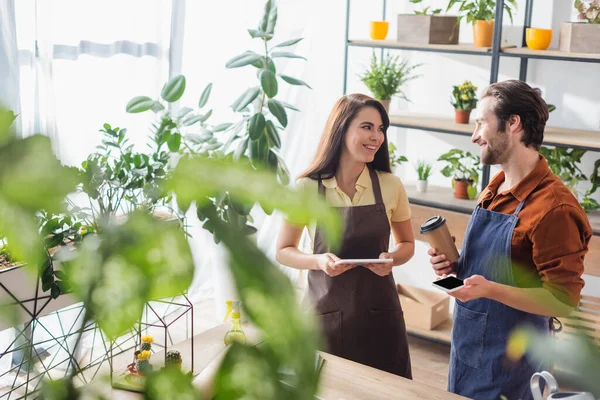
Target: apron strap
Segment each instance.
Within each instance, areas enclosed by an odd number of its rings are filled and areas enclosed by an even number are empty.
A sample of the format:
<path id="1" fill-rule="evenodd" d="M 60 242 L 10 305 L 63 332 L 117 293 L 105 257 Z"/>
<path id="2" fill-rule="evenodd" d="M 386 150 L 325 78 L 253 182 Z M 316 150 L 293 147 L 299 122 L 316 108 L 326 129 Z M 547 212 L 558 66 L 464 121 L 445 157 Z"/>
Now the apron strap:
<path id="1" fill-rule="evenodd" d="M 521 201 L 514 213 L 515 216 L 519 216 L 518 215 L 523 207 L 524 205 L 525 200 L 524 200 L 522 201 Z"/>
<path id="2" fill-rule="evenodd" d="M 368 166 L 373 189 L 376 204 L 383 204 L 383 202 L 379 180 L 375 170 L 373 168 L 369 167 Z"/>

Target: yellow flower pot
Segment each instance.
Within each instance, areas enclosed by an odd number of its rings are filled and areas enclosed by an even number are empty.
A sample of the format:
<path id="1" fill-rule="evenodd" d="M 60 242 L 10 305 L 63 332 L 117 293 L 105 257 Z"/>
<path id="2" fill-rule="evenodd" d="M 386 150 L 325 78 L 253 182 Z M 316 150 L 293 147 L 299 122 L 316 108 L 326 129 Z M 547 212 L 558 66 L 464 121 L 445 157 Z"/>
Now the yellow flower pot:
<path id="1" fill-rule="evenodd" d="M 370 37 L 374 40 L 383 40 L 387 37 L 389 26 L 389 22 L 385 21 L 371 21 L 370 24 Z"/>
<path id="2" fill-rule="evenodd" d="M 546 50 L 550 45 L 552 38 L 552 29 L 526 28 L 526 43 L 528 47 L 533 50 Z"/>
<path id="3" fill-rule="evenodd" d="M 492 43 L 494 27 L 494 21 L 476 20 L 473 25 L 474 45 L 476 47 L 491 47 Z"/>

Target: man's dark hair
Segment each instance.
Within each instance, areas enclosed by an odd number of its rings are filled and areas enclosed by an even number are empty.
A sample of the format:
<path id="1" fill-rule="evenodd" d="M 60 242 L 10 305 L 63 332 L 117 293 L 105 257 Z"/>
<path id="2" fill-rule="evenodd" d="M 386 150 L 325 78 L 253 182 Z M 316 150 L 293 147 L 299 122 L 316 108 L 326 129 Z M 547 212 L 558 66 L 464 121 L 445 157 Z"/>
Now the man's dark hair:
<path id="1" fill-rule="evenodd" d="M 545 125 L 549 117 L 549 113 L 547 105 L 541 96 L 539 92 L 532 88 L 525 82 L 517 80 L 509 80 L 488 85 L 481 98 L 491 97 L 496 100 L 493 111 L 498 120 L 498 129 L 504 131 L 506 127 L 506 123 L 511 115 L 518 115 L 521 120 L 522 127 L 524 131 L 522 142 L 528 147 L 532 147 L 538 150 L 542 144 Z"/>

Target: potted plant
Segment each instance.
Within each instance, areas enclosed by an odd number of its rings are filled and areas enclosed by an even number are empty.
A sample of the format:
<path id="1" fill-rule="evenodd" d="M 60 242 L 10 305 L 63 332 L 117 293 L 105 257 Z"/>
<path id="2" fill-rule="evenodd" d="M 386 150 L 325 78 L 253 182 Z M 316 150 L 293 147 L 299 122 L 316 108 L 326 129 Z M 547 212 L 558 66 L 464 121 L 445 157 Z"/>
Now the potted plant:
<path id="1" fill-rule="evenodd" d="M 428 44 L 458 44 L 459 35 L 453 33 L 457 28 L 457 22 L 458 20 L 456 16 L 443 16 L 439 15 L 444 9 L 435 9 L 429 5 L 419 10 L 415 9 L 414 14 L 399 14 L 397 20 L 397 40 L 401 42 L 407 43 L 427 45 Z M 420 4 L 423 0 L 409 0 L 414 4 Z"/>
<path id="2" fill-rule="evenodd" d="M 581 0 L 575 0 L 574 5 L 579 13 L 577 18 L 580 22 L 562 22 L 559 37 L 559 51 L 582 53 L 600 53 L 600 2 L 596 0 L 590 2 Z"/>
<path id="3" fill-rule="evenodd" d="M 496 0 L 450 0 L 446 12 L 455 5 L 460 3 L 458 22 L 463 18 L 466 18 L 467 22 L 473 25 L 474 46 L 479 47 L 491 47 L 494 28 L 494 20 L 496 4 Z M 512 12 L 517 6 L 516 0 L 504 0 L 504 9 L 508 14 L 512 25 L 513 19 Z"/>
<path id="4" fill-rule="evenodd" d="M 453 178 L 454 197 L 461 199 L 474 199 L 477 192 L 476 186 L 479 180 L 480 164 L 480 157 L 469 152 L 458 149 L 452 149 L 437 159 L 448 164 L 440 171 L 444 176 Z"/>
<path id="5" fill-rule="evenodd" d="M 432 172 L 433 165 L 423 160 L 419 160 L 417 163 L 415 168 L 417 172 L 418 176 L 417 187 L 417 191 L 419 192 L 426 193 L 428 184 L 428 179 Z"/>
<path id="6" fill-rule="evenodd" d="M 422 64 L 410 65 L 408 60 L 399 61 L 399 56 L 394 57 L 387 53 L 382 60 L 378 60 L 374 49 L 373 51 L 370 69 L 366 70 L 360 77 L 361 80 L 373 94 L 373 97 L 380 101 L 388 112 L 390 103 L 393 96 L 398 96 L 404 100 L 409 101 L 402 89 L 404 84 L 420 76 L 413 75 L 413 71 Z"/>
<path id="7" fill-rule="evenodd" d="M 476 92 L 477 88 L 469 81 L 465 81 L 459 86 L 454 85 L 452 93 L 451 103 L 455 109 L 455 122 L 458 124 L 468 124 L 469 122 L 471 111 L 476 108 L 478 100 Z"/>
<path id="8" fill-rule="evenodd" d="M 397 172 L 397 167 L 401 165 L 403 162 L 407 162 L 409 160 L 403 155 L 401 155 L 397 153 L 397 149 L 395 145 L 393 143 L 389 142 L 388 149 L 389 147 L 390 165 L 392 169 L 392 173 L 396 174 Z"/>

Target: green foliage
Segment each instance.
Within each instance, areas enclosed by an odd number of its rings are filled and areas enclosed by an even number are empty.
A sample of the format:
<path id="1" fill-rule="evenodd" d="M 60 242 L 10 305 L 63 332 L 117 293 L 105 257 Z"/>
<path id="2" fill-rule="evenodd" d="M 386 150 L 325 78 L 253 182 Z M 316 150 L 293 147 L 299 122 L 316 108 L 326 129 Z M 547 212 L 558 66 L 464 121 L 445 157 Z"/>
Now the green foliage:
<path id="1" fill-rule="evenodd" d="M 433 168 L 432 164 L 429 163 L 423 160 L 419 160 L 416 165 L 416 170 L 418 175 L 418 179 L 421 180 L 428 180 L 432 172 L 432 168 Z"/>
<path id="2" fill-rule="evenodd" d="M 415 14 L 418 15 L 432 15 L 432 16 L 440 14 L 443 10 L 444 9 L 434 9 L 429 6 L 428 6 L 421 10 L 422 11 L 415 10 Z M 422 2 L 422 0 L 409 0 L 410 2 L 414 4 L 418 4 Z"/>
<path id="3" fill-rule="evenodd" d="M 393 56 L 387 53 L 382 60 L 378 61 L 375 50 L 373 50 L 370 69 L 366 70 L 360 77 L 361 81 L 367 86 L 377 100 L 390 100 L 393 96 L 397 95 L 408 102 L 409 100 L 401 89 L 406 83 L 419 77 L 419 75 L 413 75 L 413 71 L 423 64 L 410 66 L 408 60 L 399 61 L 399 56 Z"/>
<path id="4" fill-rule="evenodd" d="M 466 18 L 467 22 L 473 24 L 478 20 L 484 20 L 489 21 L 494 20 L 495 15 L 496 1 L 494 0 L 449 0 L 449 1 L 446 11 L 449 11 L 455 4 L 460 4 L 459 10 L 458 23 L 462 18 Z M 504 0 L 504 10 L 508 13 L 512 25 L 513 21 L 513 11 L 517 8 L 517 4 L 516 0 Z"/>
<path id="5" fill-rule="evenodd" d="M 447 165 L 440 172 L 446 177 L 452 177 L 456 180 L 461 181 L 467 181 L 473 186 L 479 182 L 480 164 L 480 157 L 469 152 L 458 149 L 452 149 L 439 157 L 438 160 L 446 163 Z"/>
<path id="6" fill-rule="evenodd" d="M 579 12 L 578 16 L 578 20 L 586 21 L 593 24 L 600 24 L 600 3 L 596 0 L 591 1 L 588 6 L 583 0 L 575 0 L 574 6 Z"/>
<path id="7" fill-rule="evenodd" d="M 454 85 L 453 87 L 451 103 L 455 109 L 462 110 L 471 110 L 476 108 L 478 100 L 476 92 L 477 88 L 470 81 L 466 81 L 458 86 Z"/>
<path id="8" fill-rule="evenodd" d="M 404 162 L 406 162 L 409 160 L 403 155 L 397 154 L 397 150 L 396 146 L 392 143 L 390 141 L 388 146 L 389 148 L 390 162 L 391 166 L 395 166 L 400 165 Z"/>

